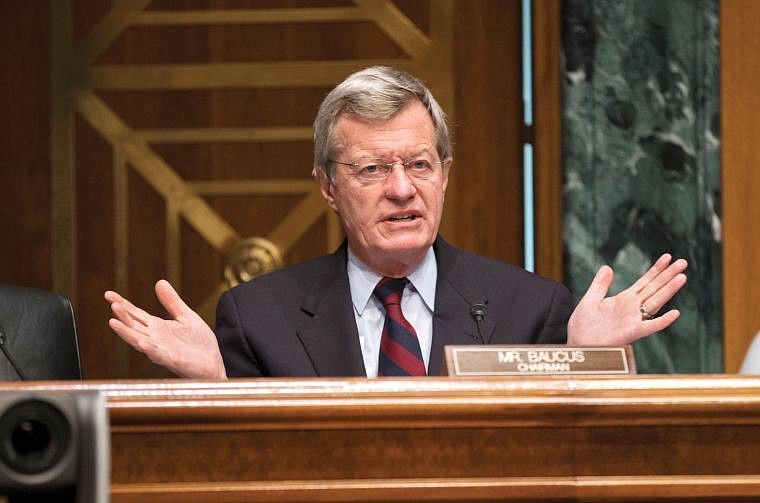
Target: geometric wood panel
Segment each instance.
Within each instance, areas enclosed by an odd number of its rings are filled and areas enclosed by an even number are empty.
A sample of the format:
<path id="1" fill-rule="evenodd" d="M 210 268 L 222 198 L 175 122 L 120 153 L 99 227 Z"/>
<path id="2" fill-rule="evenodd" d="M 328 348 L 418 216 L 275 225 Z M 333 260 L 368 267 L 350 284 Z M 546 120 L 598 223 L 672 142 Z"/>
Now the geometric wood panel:
<path id="1" fill-rule="evenodd" d="M 114 288 L 156 314 L 162 313 L 151 292 L 154 280 L 165 276 L 211 325 L 217 297 L 226 286 L 222 276 L 222 254 L 244 238 L 265 237 L 283 253 L 286 264 L 333 250 L 342 240 L 340 225 L 311 178 L 311 121 L 324 94 L 350 73 L 368 65 L 387 64 L 407 70 L 423 79 L 453 118 L 452 1 L 394 2 L 383 0 L 357 0 L 353 2 L 238 2 L 228 8 L 226 2 L 115 1 L 109 6 L 93 1 L 51 1 L 51 136 L 53 219 L 53 288 L 76 301 L 81 338 L 109 338 L 82 342 L 86 377 L 164 375 L 108 333 L 101 291 Z"/>
<path id="2" fill-rule="evenodd" d="M 333 84 L 265 88 L 258 73 L 238 87 L 220 83 L 221 75 L 206 76 L 218 87 L 169 89 L 138 81 L 140 88 L 94 87 L 94 73 L 104 69 L 186 68 L 190 65 L 258 65 L 256 69 L 310 67 L 322 61 L 345 67 L 365 59 L 392 62 L 423 77 L 451 116 L 455 163 L 450 175 L 442 232 L 448 241 L 467 250 L 518 265 L 522 263 L 522 128 L 519 0 L 452 0 L 449 12 L 429 0 L 396 0 L 393 4 L 434 43 L 429 49 L 432 65 L 410 56 L 376 22 L 360 21 L 263 22 L 297 9 L 324 7 L 315 16 L 357 15 L 356 4 L 343 0 L 155 0 L 139 11 L 92 64 L 76 67 L 71 58 L 113 28 L 135 3 L 86 0 L 0 3 L 0 22 L 4 65 L 0 65 L 0 96 L 6 112 L 0 126 L 0 181 L 6 190 L 0 200 L 0 282 L 62 291 L 74 299 L 85 378 L 165 376 L 120 342 L 107 326 L 108 310 L 101 293 L 126 281 L 130 298 L 155 314 L 162 314 L 151 290 L 156 279 L 167 276 L 177 263 L 182 296 L 194 307 L 201 306 L 221 280 L 222 254 L 183 216 L 178 218 L 180 261 L 167 264 L 169 217 L 167 200 L 73 105 L 89 92 L 128 127 L 135 142 L 145 144 L 239 236 L 268 236 L 307 193 L 246 194 L 246 183 L 252 179 L 265 191 L 282 181 L 310 186 L 311 141 L 261 136 L 264 128 L 294 137 L 296 131 L 310 128 L 318 105 Z M 286 265 L 324 253 L 335 226 L 323 213 L 283 257 Z M 198 139 L 211 130 L 225 138 Z M 313 75 L 316 70 L 307 68 L 298 75 Z M 535 107 L 546 92 L 536 92 Z M 535 135 L 541 134 L 537 112 Z M 254 9 L 255 18 L 243 12 Z"/>

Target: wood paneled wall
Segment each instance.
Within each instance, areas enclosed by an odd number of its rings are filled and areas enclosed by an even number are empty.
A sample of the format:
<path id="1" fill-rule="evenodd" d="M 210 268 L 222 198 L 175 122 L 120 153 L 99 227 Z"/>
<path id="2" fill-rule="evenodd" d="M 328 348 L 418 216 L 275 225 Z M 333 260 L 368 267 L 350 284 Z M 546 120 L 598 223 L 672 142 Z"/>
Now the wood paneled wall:
<path id="1" fill-rule="evenodd" d="M 464 248 L 518 264 L 522 262 L 521 221 L 521 172 L 516 148 L 519 141 L 519 97 L 519 55 L 517 49 L 519 1 L 454 1 L 453 45 L 455 168 L 454 202 L 458 201 L 450 240 Z M 52 269 L 57 250 L 53 248 L 50 163 L 51 5 L 41 0 L 24 2 L 0 1 L 1 101 L 3 111 L 0 132 L 0 281 L 52 289 Z M 760 211 L 756 196 L 760 191 L 759 151 L 755 146 L 758 133 L 754 111 L 759 106 L 755 79 L 760 72 L 760 36 L 755 28 L 759 15 L 753 0 L 721 2 L 721 61 L 725 342 L 726 371 L 735 371 L 754 332 L 760 329 L 760 311 L 753 306 L 759 296 L 760 267 L 754 253 L 760 246 L 760 235 L 754 223 Z M 97 252 L 81 258 L 88 268 L 86 279 L 103 274 L 106 279 L 80 285 L 83 296 L 77 301 L 86 377 L 114 377 L 117 370 L 100 364 L 102 352 L 124 351 L 104 324 L 107 312 L 100 298 L 102 288 L 114 286 L 113 252 L 102 237 L 110 228 L 110 214 L 92 215 L 80 238 L 92 241 Z M 142 93 L 133 111 L 125 94 L 108 98 L 149 127 L 168 122 L 166 110 L 182 110 L 173 126 L 199 120 L 204 113 L 224 114 L 220 97 L 214 107 L 201 107 L 198 95 L 188 90 L 163 105 L 150 93 Z M 155 278 L 166 275 L 165 269 L 151 264 L 150 255 L 162 256 L 165 250 L 153 248 L 151 238 L 135 236 L 131 261 L 145 269 L 131 287 L 143 297 L 152 298 L 151 286 Z M 130 212 L 154 222 L 152 232 L 160 236 L 165 224 L 157 197 L 135 177 Z M 188 257 L 210 271 L 202 274 L 218 274 L 219 257 L 188 230 L 183 247 Z M 73 30 L 76 41 L 108 10 L 107 2 L 79 2 Z M 76 183 L 79 196 L 108 199 L 103 186 L 112 184 L 94 164 Z M 241 52 L 257 49 L 238 47 L 226 57 L 229 46 L 222 37 L 212 45 L 186 33 L 181 43 L 219 59 L 239 57 Z M 217 158 L 231 156 L 245 163 L 250 153 L 243 149 L 233 154 L 224 148 L 194 152 L 183 165 L 189 174 Z M 99 139 L 79 119 L 77 145 L 110 166 L 114 160 Z M 325 87 L 304 97 L 312 107 L 289 107 L 281 124 L 308 124 Z M 144 43 L 153 58 L 168 57 L 161 29 L 154 42 L 145 42 L 134 32 L 120 49 L 122 57 Z M 238 212 L 237 200 L 217 200 L 216 204 L 243 229 L 252 224 L 245 215 L 263 210 L 254 207 Z M 233 93 L 229 102 L 242 104 L 229 110 L 228 125 L 253 101 L 241 93 Z M 296 159 L 271 145 L 255 153 L 279 159 Z M 189 273 L 182 283 L 191 297 L 196 296 L 198 275 Z M 277 96 L 264 93 L 255 101 L 259 106 L 272 106 Z M 175 159 L 177 147 L 163 146 L 160 154 Z M 309 157 L 308 144 L 296 150 L 300 159 Z M 423 1 L 406 3 L 406 9 L 423 8 Z M 289 260 L 299 260 L 309 253 L 299 249 Z M 256 164 L 255 169 L 274 169 L 273 165 Z M 539 268 L 545 246 L 539 241 Z M 349 48 L 332 44 L 339 54 Z M 106 58 L 120 58 L 113 48 Z M 129 367 L 117 373 L 130 376 Z M 205 3 L 197 1 L 192 7 L 201 8 Z M 555 276 L 549 267 L 540 271 Z M 548 237 L 558 233 L 550 228 Z"/>
<path id="2" fill-rule="evenodd" d="M 85 378 L 164 376 L 107 329 L 108 311 L 101 294 L 106 289 L 120 287 L 139 304 L 158 314 L 162 312 L 151 290 L 156 278 L 171 277 L 191 305 L 211 314 L 215 290 L 221 282 L 221 251 L 234 236 L 273 235 L 287 244 L 286 264 L 326 252 L 341 237 L 321 202 L 305 196 L 316 187 L 308 179 L 311 161 L 310 126 L 318 103 L 333 84 L 354 69 L 347 60 L 388 61 L 420 75 L 451 114 L 455 145 L 455 160 L 443 229 L 450 242 L 469 250 L 513 263 L 522 264 L 522 194 L 519 0 L 450 0 L 399 0 L 389 5 L 382 2 L 325 1 L 318 4 L 354 14 L 357 6 L 375 20 L 402 13 L 424 36 L 401 37 L 381 22 L 279 23 L 266 22 L 186 25 L 167 23 L 164 12 L 209 11 L 221 16 L 227 8 L 255 10 L 313 7 L 314 2 L 253 0 L 245 2 L 203 1 L 192 2 L 139 1 L 116 4 L 122 11 L 110 11 L 108 1 L 37 2 L 1 2 L 3 82 L 0 94 L 6 112 L 0 134 L 0 182 L 6 190 L 0 201 L 0 281 L 51 289 L 68 283 L 77 314 Z M 329 73 L 313 70 L 302 78 L 311 85 L 266 85 L 264 72 L 257 73 L 253 89 L 229 84 L 230 74 L 214 69 L 198 74 L 192 65 L 256 63 L 280 73 L 300 61 L 335 60 Z M 255 198 L 230 193 L 230 186 L 253 173 L 257 179 L 274 183 L 286 179 L 292 188 Z M 277 228 L 299 204 L 317 209 L 312 225 Z M 73 88 L 98 90 L 69 97 L 79 110 L 72 115 L 60 107 L 60 94 Z M 251 141 L 258 128 L 274 128 L 287 138 Z M 118 31 L 126 9 L 145 13 L 135 25 Z M 214 127 L 213 142 L 196 140 L 187 130 Z M 186 64 L 166 77 L 149 65 Z M 66 176 L 51 175 L 51 164 L 69 163 Z M 71 208 L 51 204 L 61 193 L 72 198 Z M 189 187 L 181 209 L 167 201 Z M 164 77 L 173 81 L 170 91 L 154 85 Z M 208 207 L 219 219 L 196 219 Z M 434 42 L 432 53 L 420 45 L 425 36 Z M 55 80 L 63 74 L 76 77 L 68 84 Z M 76 57 L 93 66 L 78 70 Z M 199 75 L 209 83 L 198 85 Z"/>
<path id="3" fill-rule="evenodd" d="M 480 0 L 458 2 L 454 21 L 455 39 L 456 124 L 455 130 L 455 189 L 457 193 L 455 208 L 457 228 L 452 241 L 461 247 L 518 265 L 523 265 L 523 206 L 521 58 L 520 2 L 512 0 L 505 2 Z"/>
<path id="4" fill-rule="evenodd" d="M 760 258 L 757 253 L 760 248 L 760 168 L 760 159 L 758 111 L 760 107 L 760 97 L 757 83 L 760 78 L 760 31 L 756 28 L 760 22 L 760 10 L 754 0 L 733 0 L 720 2 L 721 110 L 721 136 L 723 255 L 724 352 L 726 372 L 737 372 L 752 337 L 760 328 Z"/>
<path id="5" fill-rule="evenodd" d="M 522 263 L 521 208 L 519 49 L 519 1 L 457 0 L 454 4 L 452 71 L 454 86 L 455 173 L 446 217 L 451 221 L 449 240 L 466 249 L 518 264 Z M 45 1 L 19 2 L 4 0 L 0 5 L 1 75 L 0 102 L 4 111 L 0 129 L 0 233 L 0 281 L 52 289 L 53 264 L 57 253 L 51 236 L 56 229 L 52 219 L 50 158 L 51 88 L 51 8 Z M 758 104 L 755 75 L 760 74 L 760 39 L 754 27 L 758 15 L 752 0 L 721 2 L 721 49 L 725 355 L 727 371 L 736 371 L 753 334 L 760 328 L 760 312 L 753 307 L 760 283 L 760 268 L 754 254 L 760 240 L 754 221 L 760 209 L 755 200 L 760 187 L 754 111 Z M 102 237 L 111 231 L 111 213 L 79 215 L 80 240 L 92 244 L 92 250 L 79 257 L 85 269 L 76 300 L 86 377 L 135 375 L 128 365 L 116 370 L 99 355 L 127 351 L 104 326 L 107 313 L 101 299 L 101 289 L 114 286 L 116 274 L 111 240 Z M 195 92 L 188 90 L 164 103 L 151 91 L 132 97 L 141 106 L 131 107 L 129 93 L 113 93 L 106 97 L 137 123 L 150 127 L 192 124 L 215 114 L 221 124 L 240 124 L 247 105 L 270 107 L 279 100 L 276 94 L 263 92 L 254 100 L 243 92 L 231 92 L 209 105 Z M 130 234 L 131 264 L 144 272 L 133 278 L 131 288 L 154 309 L 152 282 L 168 273 L 156 258 L 166 254 L 155 238 L 166 232 L 161 201 L 137 176 L 129 175 L 133 196 L 128 209 L 135 219 L 154 222 L 146 235 Z M 179 154 L 176 144 L 159 147 L 160 154 L 181 165 L 189 177 L 220 158 L 232 158 L 245 165 L 253 155 L 276 159 L 281 163 L 257 164 L 252 169 L 276 172 L 283 162 L 292 170 L 303 170 L 311 151 L 308 142 L 293 148 L 274 145 L 239 148 L 195 148 L 191 154 Z M 107 203 L 113 182 L 101 168 L 113 164 L 112 154 L 80 118 L 76 145 L 99 163 L 81 166 L 76 188 L 78 196 Z M 183 293 L 195 299 L 201 296 L 203 277 L 219 275 L 219 257 L 184 223 L 183 259 L 198 264 L 202 271 L 187 272 L 182 279 Z M 247 215 L 276 210 L 270 205 L 240 204 L 240 198 L 208 197 L 246 235 L 265 223 Z M 147 43 L 146 53 L 156 59 L 168 58 L 160 29 L 156 40 L 146 42 L 135 33 L 103 57 L 113 62 Z M 557 278 L 552 254 L 543 258 L 553 236 L 559 235 L 556 217 L 538 221 L 538 271 Z M 286 104 L 280 125 L 308 123 L 327 86 L 301 96 L 312 106 L 300 107 Z M 77 2 L 79 15 L 74 21 L 73 34 L 77 41 L 109 8 L 104 2 Z M 230 49 L 223 37 L 212 46 L 186 33 L 182 43 L 217 59 L 240 57 L 245 48 Z M 551 30 L 537 31 L 537 82 L 546 90 L 541 71 L 549 71 L 555 57 L 541 48 L 552 49 Z M 548 198 L 539 201 L 539 219 L 559 196 L 555 180 L 549 180 Z M 537 20 L 554 27 L 556 11 L 538 1 Z M 553 164 L 557 139 L 550 139 L 543 160 L 535 153 L 542 169 Z M 556 96 L 551 94 L 537 104 L 537 123 L 543 110 L 551 118 Z M 296 246 L 288 261 L 300 260 L 317 251 Z M 407 2 L 406 9 L 424 9 L 424 2 Z M 181 111 L 171 122 L 166 110 Z M 314 234 L 303 238 L 306 243 L 315 241 Z M 549 125 L 548 135 L 558 133 Z M 545 179 L 536 179 L 540 188 Z"/>
<path id="6" fill-rule="evenodd" d="M 535 264 L 537 273 L 559 282 L 563 281 L 563 250 L 562 231 L 563 213 L 562 176 L 562 136 L 561 41 L 560 2 L 552 0 L 533 0 L 533 58 L 534 132 L 533 136 L 534 154 L 535 232 Z"/>
<path id="7" fill-rule="evenodd" d="M 50 68 L 48 27 L 49 15 L 46 1 L 21 2 L 3 0 L 0 4 L 0 95 L 0 201 L 0 281 L 46 288 L 51 285 L 51 222 L 49 125 L 50 121 Z"/>

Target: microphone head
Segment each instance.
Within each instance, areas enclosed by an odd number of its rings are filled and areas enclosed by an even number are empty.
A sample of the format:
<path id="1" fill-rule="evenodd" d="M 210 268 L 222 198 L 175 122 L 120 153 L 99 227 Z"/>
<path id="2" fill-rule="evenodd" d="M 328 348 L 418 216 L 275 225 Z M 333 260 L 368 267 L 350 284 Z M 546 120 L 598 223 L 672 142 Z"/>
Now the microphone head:
<path id="1" fill-rule="evenodd" d="M 477 302 L 472 305 L 470 309 L 470 315 L 474 321 L 482 321 L 486 318 L 487 312 L 487 306 L 483 303 Z"/>

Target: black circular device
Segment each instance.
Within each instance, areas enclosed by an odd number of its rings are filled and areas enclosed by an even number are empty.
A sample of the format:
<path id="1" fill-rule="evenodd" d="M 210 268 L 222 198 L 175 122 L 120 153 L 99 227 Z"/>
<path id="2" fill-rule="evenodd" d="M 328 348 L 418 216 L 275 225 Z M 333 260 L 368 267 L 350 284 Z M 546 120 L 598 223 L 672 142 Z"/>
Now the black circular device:
<path id="1" fill-rule="evenodd" d="M 72 438 L 71 426 L 62 412 L 52 404 L 38 399 L 30 399 L 17 402 L 6 410 L 0 419 L 0 458 L 7 467 L 19 473 L 29 475 L 44 473 L 55 466 L 66 453 Z"/>

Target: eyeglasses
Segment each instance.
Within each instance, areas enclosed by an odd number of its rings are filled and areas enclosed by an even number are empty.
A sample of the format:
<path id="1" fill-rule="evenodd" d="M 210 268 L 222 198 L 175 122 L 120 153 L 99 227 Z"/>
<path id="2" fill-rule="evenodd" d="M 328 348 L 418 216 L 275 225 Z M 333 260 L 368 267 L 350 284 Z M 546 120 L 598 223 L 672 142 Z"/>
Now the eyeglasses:
<path id="1" fill-rule="evenodd" d="M 443 165 L 443 161 L 433 161 L 424 156 L 418 156 L 408 160 L 392 162 L 377 158 L 361 158 L 352 163 L 341 162 L 327 159 L 329 162 L 350 167 L 351 175 L 362 181 L 369 182 L 383 181 L 388 177 L 393 167 L 398 164 L 402 165 L 407 175 L 416 180 L 424 180 L 432 178 L 435 173 L 435 165 Z"/>

